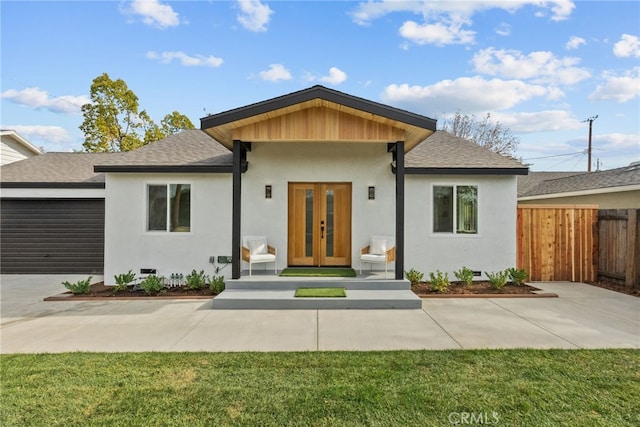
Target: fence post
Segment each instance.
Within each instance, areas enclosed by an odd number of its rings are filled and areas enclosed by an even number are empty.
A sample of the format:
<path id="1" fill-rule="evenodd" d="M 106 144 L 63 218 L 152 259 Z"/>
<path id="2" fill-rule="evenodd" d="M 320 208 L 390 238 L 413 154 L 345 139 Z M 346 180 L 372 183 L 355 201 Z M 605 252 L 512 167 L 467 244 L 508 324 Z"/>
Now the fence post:
<path id="1" fill-rule="evenodd" d="M 638 239 L 639 235 L 638 236 L 639 217 L 637 209 L 627 209 L 627 248 L 625 282 L 625 286 L 631 287 L 633 289 L 640 289 L 640 264 L 640 251 Z"/>

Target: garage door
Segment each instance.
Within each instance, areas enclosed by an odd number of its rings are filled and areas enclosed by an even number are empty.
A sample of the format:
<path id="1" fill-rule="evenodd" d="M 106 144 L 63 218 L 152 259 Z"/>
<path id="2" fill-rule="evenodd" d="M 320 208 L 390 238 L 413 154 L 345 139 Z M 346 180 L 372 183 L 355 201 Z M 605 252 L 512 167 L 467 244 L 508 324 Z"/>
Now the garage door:
<path id="1" fill-rule="evenodd" d="M 15 199 L 3 199 L 0 208 L 0 271 L 4 274 L 41 274 L 45 273 L 102 274 L 104 267 L 104 200 L 98 199 L 19 200 Z"/>

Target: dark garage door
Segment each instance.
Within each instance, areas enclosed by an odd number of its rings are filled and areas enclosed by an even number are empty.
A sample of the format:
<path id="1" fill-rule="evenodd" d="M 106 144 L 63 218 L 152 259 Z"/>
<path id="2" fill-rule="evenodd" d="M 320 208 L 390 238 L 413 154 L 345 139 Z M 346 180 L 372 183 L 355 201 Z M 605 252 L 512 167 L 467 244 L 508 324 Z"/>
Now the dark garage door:
<path id="1" fill-rule="evenodd" d="M 66 273 L 81 274 L 85 273 L 102 274 L 104 266 L 104 199 L 19 200 L 15 199 L 3 199 L 0 208 L 0 271 L 4 274 L 19 274 L 23 273 L 36 274 Z"/>

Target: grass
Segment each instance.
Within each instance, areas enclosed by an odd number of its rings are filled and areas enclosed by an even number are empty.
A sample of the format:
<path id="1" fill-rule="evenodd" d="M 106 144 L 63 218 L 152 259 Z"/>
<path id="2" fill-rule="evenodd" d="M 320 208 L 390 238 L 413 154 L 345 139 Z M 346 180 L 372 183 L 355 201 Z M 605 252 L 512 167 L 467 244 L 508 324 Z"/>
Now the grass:
<path id="1" fill-rule="evenodd" d="M 1 426 L 100 425 L 155 426 L 187 425 L 194 426 L 431 426 L 451 425 L 450 420 L 462 413 L 487 414 L 491 422 L 497 415 L 500 425 L 560 426 L 565 425 L 610 426 L 640 425 L 640 350 L 481 350 L 474 351 L 315 352 L 311 353 L 121 353 L 109 354 L 81 353 L 21 355 L 1 355 L 0 360 L 2 407 L 0 422 Z"/>
<path id="2" fill-rule="evenodd" d="M 297 267 L 295 268 L 285 268 L 280 275 L 282 277 L 357 277 L 356 271 L 351 268 L 301 268 Z"/>
<path id="3" fill-rule="evenodd" d="M 295 297 L 346 297 L 346 292 L 345 288 L 298 288 L 295 293 Z"/>

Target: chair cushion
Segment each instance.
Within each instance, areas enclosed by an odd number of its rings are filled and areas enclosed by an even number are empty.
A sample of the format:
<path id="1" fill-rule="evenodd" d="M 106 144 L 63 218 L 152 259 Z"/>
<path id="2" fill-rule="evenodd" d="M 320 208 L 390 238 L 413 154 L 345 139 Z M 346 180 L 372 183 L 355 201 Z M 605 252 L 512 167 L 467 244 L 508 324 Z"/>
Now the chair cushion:
<path id="1" fill-rule="evenodd" d="M 379 263 L 385 263 L 386 261 L 386 256 L 384 255 L 365 254 L 361 256 L 361 261 Z"/>
<path id="2" fill-rule="evenodd" d="M 373 255 L 385 255 L 387 250 L 387 243 L 385 239 L 377 239 L 373 238 L 372 240 L 371 238 L 369 253 Z"/>
<path id="3" fill-rule="evenodd" d="M 268 248 L 266 239 L 258 239 L 254 240 L 251 240 L 248 242 L 249 246 L 250 253 L 252 256 L 262 254 L 268 254 Z"/>
<path id="4" fill-rule="evenodd" d="M 259 254 L 251 255 L 249 260 L 253 263 L 258 262 L 271 262 L 276 260 L 276 256 L 272 254 Z"/>

